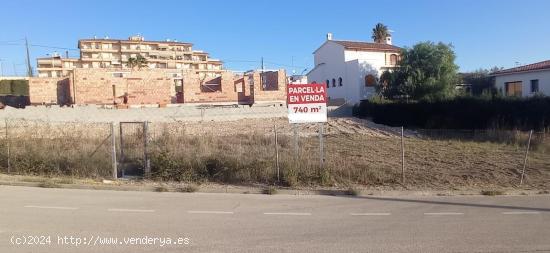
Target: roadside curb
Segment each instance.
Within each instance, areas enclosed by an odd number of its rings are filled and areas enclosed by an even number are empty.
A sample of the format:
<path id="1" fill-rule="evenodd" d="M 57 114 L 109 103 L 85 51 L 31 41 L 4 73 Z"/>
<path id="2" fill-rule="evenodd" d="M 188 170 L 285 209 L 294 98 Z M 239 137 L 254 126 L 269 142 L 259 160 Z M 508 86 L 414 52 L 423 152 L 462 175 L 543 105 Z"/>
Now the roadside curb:
<path id="1" fill-rule="evenodd" d="M 162 184 L 154 186 L 150 185 L 117 185 L 115 181 L 113 184 L 106 183 L 94 184 L 70 184 L 56 183 L 51 187 L 44 186 L 42 182 L 4 181 L 0 180 L 0 186 L 13 186 L 32 187 L 49 188 L 70 189 L 93 190 L 128 191 L 157 192 L 169 192 L 192 193 L 180 191 L 178 187 L 163 185 Z M 480 190 L 392 190 L 366 189 L 359 191 L 358 196 L 417 196 L 438 196 L 442 197 L 449 196 L 483 196 Z M 197 188 L 196 193 L 219 193 L 242 194 L 265 194 L 266 187 L 256 186 L 242 186 L 228 185 L 217 187 L 207 186 Z M 276 193 L 272 195 L 309 195 L 332 196 L 344 196 L 355 197 L 346 189 L 294 189 L 276 188 Z M 548 191 L 544 190 L 536 190 L 506 189 L 502 196 L 534 196 L 549 195 Z"/>

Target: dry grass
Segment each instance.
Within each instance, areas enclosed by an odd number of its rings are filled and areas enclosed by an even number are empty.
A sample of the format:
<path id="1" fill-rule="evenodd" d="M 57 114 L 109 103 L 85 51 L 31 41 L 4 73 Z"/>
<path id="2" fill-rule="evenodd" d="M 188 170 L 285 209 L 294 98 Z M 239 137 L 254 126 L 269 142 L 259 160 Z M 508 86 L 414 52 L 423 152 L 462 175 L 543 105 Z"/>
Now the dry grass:
<path id="1" fill-rule="evenodd" d="M 401 149 L 400 136 L 389 127 L 371 126 L 359 120 L 338 119 L 329 121 L 325 129 L 324 164 L 320 164 L 317 125 L 299 125 L 296 151 L 292 129 L 284 119 L 266 119 L 229 122 L 179 123 L 156 123 L 150 125 L 149 146 L 153 179 L 160 181 L 176 181 L 197 184 L 204 182 L 213 182 L 237 184 L 279 184 L 292 187 L 315 186 L 330 186 L 342 188 L 351 185 L 397 187 L 401 185 Z M 514 187 L 518 185 L 524 156 L 525 133 L 518 133 L 514 136 L 498 133 L 479 134 L 474 138 L 462 133 L 429 135 L 407 131 L 405 141 L 405 168 L 407 188 L 423 188 L 444 190 L 460 188 L 491 189 L 495 187 Z M 67 128 L 66 124 L 56 125 L 35 125 L 19 128 L 10 136 L 12 172 L 26 175 L 65 176 L 54 183 L 64 184 L 73 183 L 72 178 L 109 178 L 111 169 L 110 140 L 104 141 L 109 135 L 109 126 L 104 124 L 76 125 Z M 530 153 L 526 173 L 525 186 L 545 189 L 550 178 L 550 141 L 538 137 L 533 139 L 533 148 Z M 127 132 L 125 147 L 126 161 L 141 166 L 143 151 L 140 128 Z M 278 139 L 280 183 L 277 179 L 273 125 L 278 125 Z M 6 152 L 0 152 L 0 165 L 5 170 Z M 194 187 L 176 190 L 187 192 L 195 191 Z M 0 139 L 0 147 L 5 147 L 7 141 Z"/>
<path id="2" fill-rule="evenodd" d="M 39 187 L 46 188 L 58 188 L 61 186 L 59 185 L 52 180 L 46 180 L 41 183 L 40 183 Z"/>
<path id="3" fill-rule="evenodd" d="M 481 190 L 481 195 L 490 196 L 494 196 L 503 195 L 505 194 L 504 191 L 496 190 L 483 190 L 482 192 Z"/>
<path id="4" fill-rule="evenodd" d="M 274 195 L 278 193 L 277 188 L 273 187 L 274 186 L 270 186 L 266 188 L 261 192 L 264 194 L 270 195 Z"/>
<path id="5" fill-rule="evenodd" d="M 190 193 L 195 192 L 199 190 L 199 187 L 197 185 L 193 184 L 189 184 L 182 187 L 178 187 L 176 190 L 179 192 L 183 192 Z"/>
<path id="6" fill-rule="evenodd" d="M 167 192 L 170 190 L 165 186 L 161 186 L 163 185 L 159 186 L 158 186 L 154 188 L 155 192 Z"/>

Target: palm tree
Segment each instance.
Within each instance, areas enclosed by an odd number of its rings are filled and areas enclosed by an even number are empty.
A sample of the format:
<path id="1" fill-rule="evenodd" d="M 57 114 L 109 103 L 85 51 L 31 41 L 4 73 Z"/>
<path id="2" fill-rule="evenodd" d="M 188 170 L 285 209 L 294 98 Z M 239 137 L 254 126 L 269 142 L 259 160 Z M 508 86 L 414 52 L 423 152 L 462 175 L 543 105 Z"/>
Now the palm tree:
<path id="1" fill-rule="evenodd" d="M 384 43 L 386 39 L 386 37 L 390 36 L 390 33 L 387 26 L 381 23 L 378 23 L 372 30 L 372 34 L 371 38 L 373 39 L 375 43 Z"/>
<path id="2" fill-rule="evenodd" d="M 132 68 L 133 70 L 136 66 L 138 69 L 138 70 L 147 65 L 147 59 L 140 55 L 139 55 L 135 58 L 132 57 L 128 59 L 128 67 Z"/>

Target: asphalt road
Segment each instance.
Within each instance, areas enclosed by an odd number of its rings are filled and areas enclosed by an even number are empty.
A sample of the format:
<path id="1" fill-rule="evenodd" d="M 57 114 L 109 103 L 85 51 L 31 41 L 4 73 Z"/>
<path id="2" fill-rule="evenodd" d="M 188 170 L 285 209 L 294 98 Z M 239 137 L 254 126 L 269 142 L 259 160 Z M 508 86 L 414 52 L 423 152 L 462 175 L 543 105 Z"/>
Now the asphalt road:
<path id="1" fill-rule="evenodd" d="M 0 252 L 242 252 L 550 252 L 550 196 L 509 196 L 495 197 L 473 196 L 439 197 L 369 197 L 261 195 L 226 194 L 130 192 L 57 189 L 0 186 Z"/>

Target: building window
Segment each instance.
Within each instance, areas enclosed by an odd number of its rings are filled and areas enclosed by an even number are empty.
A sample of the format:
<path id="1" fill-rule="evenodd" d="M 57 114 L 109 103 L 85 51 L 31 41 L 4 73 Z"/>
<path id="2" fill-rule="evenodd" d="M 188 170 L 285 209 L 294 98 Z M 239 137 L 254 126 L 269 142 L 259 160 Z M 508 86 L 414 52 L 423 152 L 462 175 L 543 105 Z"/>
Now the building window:
<path id="1" fill-rule="evenodd" d="M 539 92 L 539 80 L 537 79 L 533 80 L 531 80 L 530 83 L 531 93 L 535 93 Z"/>
<path id="2" fill-rule="evenodd" d="M 343 86 L 343 81 L 341 77 L 339 77 L 338 80 L 338 84 L 339 86 Z"/>
<path id="3" fill-rule="evenodd" d="M 396 54 L 391 54 L 390 57 L 390 65 L 397 65 L 397 60 L 398 62 L 397 58 L 398 58 Z"/>
<path id="4" fill-rule="evenodd" d="M 336 87 L 336 81 L 333 77 L 332 82 L 332 87 Z"/>
<path id="5" fill-rule="evenodd" d="M 370 87 L 375 86 L 376 82 L 376 78 L 371 74 L 365 76 L 365 85 L 366 87 Z"/>
<path id="6" fill-rule="evenodd" d="M 326 83 L 327 88 L 331 87 L 330 86 L 330 82 L 327 78 Z"/>
<path id="7" fill-rule="evenodd" d="M 522 83 L 521 81 L 517 81 L 515 82 L 509 82 L 505 83 L 505 88 L 507 97 L 508 96 L 517 96 L 521 97 L 522 95 Z"/>

